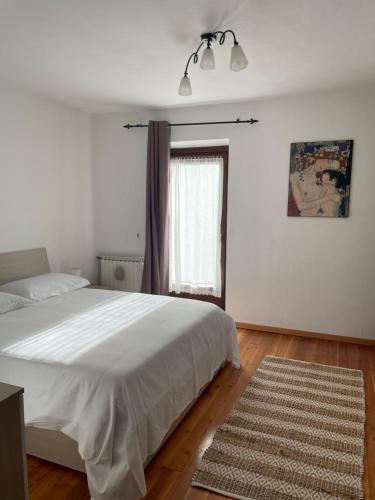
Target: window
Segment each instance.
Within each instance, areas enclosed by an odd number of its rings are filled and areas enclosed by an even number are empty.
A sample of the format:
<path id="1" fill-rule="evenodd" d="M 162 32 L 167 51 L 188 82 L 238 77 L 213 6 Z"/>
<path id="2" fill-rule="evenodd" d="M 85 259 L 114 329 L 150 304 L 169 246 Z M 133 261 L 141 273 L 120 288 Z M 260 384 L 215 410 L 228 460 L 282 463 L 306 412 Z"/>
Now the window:
<path id="1" fill-rule="evenodd" d="M 225 272 L 226 187 L 227 179 L 227 147 L 173 150 L 171 155 L 170 204 L 170 293 L 213 301 L 224 308 Z"/>

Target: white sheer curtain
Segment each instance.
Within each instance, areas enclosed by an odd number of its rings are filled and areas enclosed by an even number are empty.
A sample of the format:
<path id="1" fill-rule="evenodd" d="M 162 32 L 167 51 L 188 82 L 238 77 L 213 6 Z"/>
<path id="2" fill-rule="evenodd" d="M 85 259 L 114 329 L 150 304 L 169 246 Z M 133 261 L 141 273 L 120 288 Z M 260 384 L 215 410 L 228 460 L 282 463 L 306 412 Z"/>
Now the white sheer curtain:
<path id="1" fill-rule="evenodd" d="M 170 188 L 170 291 L 197 294 L 212 295 L 216 297 L 221 297 L 221 226 L 223 182 L 223 158 L 218 156 L 172 158 L 170 166 L 171 171 Z"/>

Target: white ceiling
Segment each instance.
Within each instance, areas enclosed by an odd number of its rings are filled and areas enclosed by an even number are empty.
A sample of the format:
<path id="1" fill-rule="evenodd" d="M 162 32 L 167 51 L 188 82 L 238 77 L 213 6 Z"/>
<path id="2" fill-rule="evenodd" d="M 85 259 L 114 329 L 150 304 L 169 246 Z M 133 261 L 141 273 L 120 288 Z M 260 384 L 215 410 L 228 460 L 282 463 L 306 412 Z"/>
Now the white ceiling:
<path id="1" fill-rule="evenodd" d="M 375 81 L 375 0 L 0 0 L 0 79 L 93 111 L 120 109 L 127 106 L 163 107 L 222 101 L 240 100 L 355 85 Z M 237 74 L 228 70 L 231 44 L 229 38 L 224 46 L 215 48 L 217 70 L 205 73 L 196 65 L 189 68 L 194 95 L 181 98 L 176 92 L 188 57 L 198 45 L 202 31 L 233 28 L 249 59 L 248 69 Z"/>

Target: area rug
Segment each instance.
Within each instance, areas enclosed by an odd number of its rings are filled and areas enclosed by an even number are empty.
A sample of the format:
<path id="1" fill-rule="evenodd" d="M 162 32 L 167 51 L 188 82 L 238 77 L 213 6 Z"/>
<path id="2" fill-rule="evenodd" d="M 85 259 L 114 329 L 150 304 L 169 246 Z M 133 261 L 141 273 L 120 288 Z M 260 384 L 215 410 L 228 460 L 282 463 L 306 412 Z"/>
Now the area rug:
<path id="1" fill-rule="evenodd" d="M 263 360 L 252 379 L 241 396 L 239 403 L 216 432 L 212 443 L 204 454 L 200 465 L 193 477 L 192 484 L 235 499 L 270 500 L 290 500 L 295 499 L 314 500 L 363 499 L 362 481 L 363 469 L 365 409 L 363 375 L 361 371 L 328 366 L 271 356 L 267 356 Z"/>

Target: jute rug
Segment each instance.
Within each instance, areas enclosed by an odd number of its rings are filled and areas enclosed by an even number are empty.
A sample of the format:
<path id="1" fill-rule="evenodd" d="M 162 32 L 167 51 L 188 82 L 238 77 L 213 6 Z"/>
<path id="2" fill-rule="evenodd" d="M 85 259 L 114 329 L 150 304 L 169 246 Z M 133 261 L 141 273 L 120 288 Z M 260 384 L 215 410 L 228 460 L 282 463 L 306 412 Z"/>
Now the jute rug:
<path id="1" fill-rule="evenodd" d="M 362 480 L 363 468 L 365 408 L 362 371 L 332 367 L 283 358 L 266 356 L 240 398 L 239 403 L 216 432 L 212 443 L 205 453 L 198 469 L 194 474 L 192 484 L 236 499 L 269 500 L 290 500 L 295 499 L 314 500 L 363 499 Z"/>

